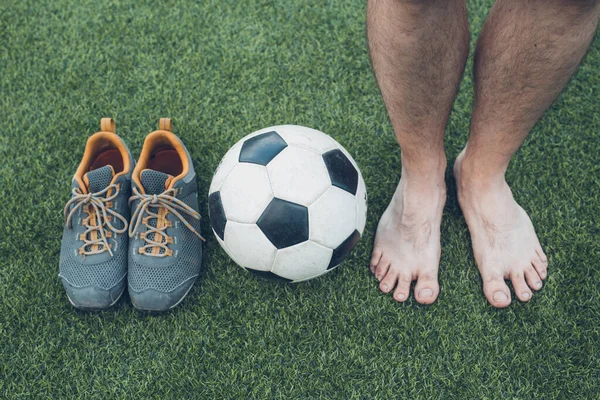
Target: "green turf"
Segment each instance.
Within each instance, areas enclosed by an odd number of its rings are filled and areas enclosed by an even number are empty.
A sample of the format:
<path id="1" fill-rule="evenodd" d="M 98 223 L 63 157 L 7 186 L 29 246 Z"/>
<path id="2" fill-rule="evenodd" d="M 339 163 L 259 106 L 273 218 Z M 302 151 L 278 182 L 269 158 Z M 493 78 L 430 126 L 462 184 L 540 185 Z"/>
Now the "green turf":
<path id="1" fill-rule="evenodd" d="M 596 41 L 573 81 L 540 123 L 512 163 L 507 176 L 517 199 L 531 215 L 550 260 L 550 276 L 544 288 L 528 305 L 515 301 L 507 310 L 494 310 L 483 297 L 466 227 L 457 204 L 453 181 L 448 174 L 449 197 L 442 229 L 441 294 L 435 305 L 424 307 L 411 300 L 401 305 L 380 294 L 367 266 L 375 226 L 399 178 L 398 149 L 370 68 L 364 36 L 364 1 L 133 1 L 4 0 L 0 4 L 0 398 L 325 398 L 498 399 L 599 398 L 600 386 L 600 212 L 600 112 L 600 42 Z M 330 133 L 354 155 L 365 177 L 370 197 L 366 235 L 341 269 L 313 281 L 293 286 L 255 279 L 232 263 L 209 232 L 206 202 L 202 204 L 205 234 L 209 237 L 201 279 L 183 304 L 171 313 L 157 316 L 138 313 L 126 299 L 106 313 L 81 313 L 70 307 L 57 276 L 63 207 L 69 196 L 69 185 L 88 135 L 98 130 L 99 117 L 115 117 L 119 132 L 137 155 L 145 135 L 155 129 L 159 117 L 169 116 L 194 157 L 201 193 L 207 193 L 212 173 L 224 153 L 237 139 L 259 128 L 284 123 L 307 125 Z M 466 141 L 473 90 L 469 66 L 449 124 L 446 147 L 451 163 Z M 492 0 L 469 0 L 473 38 L 479 30 Z"/>

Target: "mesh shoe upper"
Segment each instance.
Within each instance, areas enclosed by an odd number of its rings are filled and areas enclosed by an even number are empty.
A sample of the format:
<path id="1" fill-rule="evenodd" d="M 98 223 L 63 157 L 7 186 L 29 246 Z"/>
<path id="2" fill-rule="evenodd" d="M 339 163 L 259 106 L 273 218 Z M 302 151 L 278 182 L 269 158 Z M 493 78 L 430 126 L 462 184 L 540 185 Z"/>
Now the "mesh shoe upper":
<path id="1" fill-rule="evenodd" d="M 128 240 L 126 231 L 129 217 L 128 199 L 130 195 L 130 179 L 133 161 L 122 140 L 112 133 L 101 132 L 90 137 L 86 151 L 91 157 L 84 156 L 80 169 L 89 170 L 85 174 L 74 177 L 72 184 L 72 196 L 65 209 L 66 222 L 63 233 L 59 266 L 59 275 L 72 303 L 76 306 L 80 306 L 79 301 L 88 304 L 86 299 L 75 299 L 78 290 L 83 293 L 83 289 L 92 288 L 95 293 L 107 292 L 106 299 L 113 300 L 113 290 L 122 292 L 127 269 L 127 258 Z M 89 171 L 95 159 L 103 156 L 102 149 L 107 146 L 107 141 L 117 141 L 124 150 L 124 156 L 129 158 L 125 164 L 129 170 L 115 172 L 112 165 L 103 165 Z M 109 305 L 97 303 L 98 308 Z M 122 159 L 118 165 L 123 168 Z"/>
<path id="2" fill-rule="evenodd" d="M 85 254 L 92 251 L 92 246 L 86 244 L 80 237 L 88 230 L 84 224 L 85 218 L 90 218 L 91 222 L 95 220 L 95 212 L 87 212 L 81 207 L 72 215 L 71 226 L 65 225 L 63 233 L 59 271 L 59 275 L 71 285 L 78 287 L 94 286 L 103 289 L 110 289 L 123 279 L 127 271 L 126 256 L 128 241 L 125 233 L 115 234 L 106 229 L 104 235 L 108 234 L 107 241 L 111 247 L 112 255 L 105 249 L 103 244 L 95 245 L 100 253 L 94 254 Z M 98 193 L 109 185 L 113 176 L 111 167 L 107 166 L 86 174 L 90 184 L 89 187 L 90 193 Z M 127 202 L 129 195 L 129 189 L 121 185 L 121 189 L 113 202 L 115 211 L 121 215 L 127 220 L 129 216 Z M 121 221 L 115 218 L 112 224 L 121 229 L 126 227 Z M 100 237 L 98 230 L 86 234 L 88 240 L 93 235 Z M 79 188 L 78 184 L 74 183 L 74 188 Z M 104 216 L 100 217 L 104 223 Z M 105 194 L 98 197 L 106 197 Z M 81 253 L 83 248 L 84 254 Z"/>
<path id="3" fill-rule="evenodd" d="M 181 299 L 168 297 L 182 287 L 188 285 L 188 290 L 199 275 L 202 255 L 202 243 L 200 237 L 200 222 L 195 175 L 189 155 L 185 149 L 183 156 L 188 166 L 187 173 L 177 176 L 150 168 L 145 168 L 138 172 L 139 184 L 135 183 L 131 205 L 132 217 L 130 224 L 130 244 L 128 282 L 132 301 L 138 307 L 141 298 L 140 294 L 152 292 L 162 299 L 161 293 L 167 295 L 162 305 L 158 306 L 153 302 L 153 307 L 168 309 Z M 158 131 L 148 136 L 158 133 L 166 134 L 168 140 L 175 141 L 184 149 L 179 139 L 169 132 Z M 143 149 L 138 167 L 147 166 L 142 159 L 145 153 Z M 147 138 L 144 148 L 149 146 Z M 187 291 L 176 296 L 184 296 Z"/>
<path id="4" fill-rule="evenodd" d="M 85 174 L 84 182 L 87 181 L 88 183 L 89 191 L 92 193 L 96 193 L 101 191 L 111 184 L 111 182 L 114 175 L 114 169 L 109 165 L 93 170 Z"/>
<path id="5" fill-rule="evenodd" d="M 175 234 L 177 243 L 173 243 L 172 248 L 177 250 L 171 257 L 167 257 L 166 263 L 155 259 L 155 257 L 144 255 L 137 257 L 133 257 L 134 246 L 130 255 L 128 285 L 135 291 L 139 292 L 149 289 L 153 289 L 160 292 L 171 292 L 185 282 L 198 276 L 200 269 L 202 250 L 202 244 L 197 236 L 179 222 L 179 233 Z M 197 196 L 194 192 L 183 198 L 184 203 L 193 208 L 195 202 L 197 210 Z M 191 217 L 184 215 L 188 223 L 192 225 L 196 231 L 200 233 L 200 221 Z M 177 221 L 171 216 L 167 216 L 168 220 Z M 151 224 L 156 224 L 155 220 L 150 220 Z M 168 228 L 170 234 L 173 228 Z"/>

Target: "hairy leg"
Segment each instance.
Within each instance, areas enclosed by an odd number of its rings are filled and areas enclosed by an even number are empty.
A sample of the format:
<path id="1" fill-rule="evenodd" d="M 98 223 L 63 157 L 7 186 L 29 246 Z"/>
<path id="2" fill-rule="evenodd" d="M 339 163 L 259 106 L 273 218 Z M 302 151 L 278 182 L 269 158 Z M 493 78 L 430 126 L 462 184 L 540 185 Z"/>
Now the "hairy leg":
<path id="1" fill-rule="evenodd" d="M 401 150 L 402 172 L 400 181 L 388 207 L 379 221 L 370 267 L 380 283 L 380 289 L 386 294 L 395 288 L 394 297 L 398 302 L 408 299 L 411 282 L 416 279 L 415 298 L 420 303 L 429 304 L 435 301 L 439 293 L 438 276 L 440 253 L 440 224 L 446 197 L 444 178 L 446 162 L 443 146 L 444 131 L 464 68 L 468 51 L 468 23 L 464 0 L 368 0 L 367 31 L 372 65 Z"/>
<path id="2" fill-rule="evenodd" d="M 504 280 L 511 279 L 517 298 L 527 302 L 533 295 L 531 289 L 539 290 L 547 274 L 547 259 L 540 245 L 529 217 L 515 201 L 505 179 L 505 173 L 511 158 L 545 110 L 549 107 L 569 80 L 585 54 L 594 34 L 600 14 L 598 2 L 591 0 L 497 0 L 483 28 L 477 47 L 475 61 L 475 104 L 472 116 L 471 134 L 466 147 L 458 158 L 454 169 L 457 179 L 459 200 L 471 234 L 475 258 L 482 276 L 484 293 L 491 304 L 499 308 L 510 305 L 510 292 Z"/>

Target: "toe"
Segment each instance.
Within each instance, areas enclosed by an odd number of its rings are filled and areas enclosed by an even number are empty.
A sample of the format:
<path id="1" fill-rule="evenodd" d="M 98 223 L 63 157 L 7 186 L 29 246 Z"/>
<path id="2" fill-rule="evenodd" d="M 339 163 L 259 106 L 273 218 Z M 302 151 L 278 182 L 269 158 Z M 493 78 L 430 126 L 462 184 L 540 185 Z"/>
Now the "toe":
<path id="1" fill-rule="evenodd" d="M 538 241 L 535 247 L 536 250 L 535 250 L 537 254 L 540 258 L 542 260 L 545 262 L 547 262 L 547 257 L 541 246 L 541 245 Z"/>
<path id="2" fill-rule="evenodd" d="M 493 306 L 497 308 L 501 308 L 506 307 L 511 303 L 510 291 L 503 278 L 499 276 L 488 279 L 484 281 L 483 290 L 486 297 L 489 303 Z"/>
<path id="3" fill-rule="evenodd" d="M 527 268 L 520 268 L 511 273 L 510 276 L 516 296 L 522 301 L 525 302 L 530 300 L 532 296 L 532 292 L 531 290 L 525 281 L 524 273 L 523 271 Z"/>
<path id="4" fill-rule="evenodd" d="M 377 267 L 382 256 L 382 251 L 378 249 L 374 249 L 372 255 L 370 262 L 370 269 L 372 273 L 375 273 L 376 267 Z"/>
<path id="5" fill-rule="evenodd" d="M 536 250 L 536 255 L 538 256 L 533 258 L 532 263 L 539 276 L 541 279 L 545 279 L 547 277 L 547 273 L 548 261 L 546 256 L 541 249 Z"/>
<path id="6" fill-rule="evenodd" d="M 388 271 L 388 272 L 383 278 L 381 281 L 379 286 L 381 291 L 384 293 L 389 293 L 396 285 L 397 280 L 398 276 L 397 272 L 393 269 L 392 269 Z"/>
<path id="7" fill-rule="evenodd" d="M 175 307 L 188 295 L 196 279 L 195 278 L 186 281 L 176 288 L 169 292 L 163 292 L 152 289 L 147 289 L 138 293 L 129 286 L 129 295 L 133 306 L 138 310 L 158 312 L 166 311 Z"/>
<path id="8" fill-rule="evenodd" d="M 77 287 L 70 284 L 66 279 L 61 277 L 61 280 L 65 289 L 70 303 L 77 308 L 87 310 L 96 310 L 105 309 L 115 304 L 122 295 L 124 291 L 126 282 L 125 278 L 109 289 L 103 289 L 99 287 L 92 286 L 84 287 Z"/>
<path id="9" fill-rule="evenodd" d="M 374 273 L 377 280 L 380 281 L 386 276 L 389 270 L 390 266 L 390 261 L 385 259 L 384 260 L 383 256 L 376 268 Z"/>
<path id="10" fill-rule="evenodd" d="M 427 271 L 419 274 L 417 282 L 415 286 L 415 298 L 419 303 L 424 304 L 430 304 L 434 302 L 437 298 L 439 291 L 439 286 L 437 278 L 437 273 L 434 271 Z"/>
<path id="11" fill-rule="evenodd" d="M 401 273 L 398 277 L 398 283 L 396 289 L 394 293 L 394 299 L 397 301 L 402 302 L 408 299 L 409 294 L 410 290 L 410 286 L 412 281 L 412 277 L 405 273 Z"/>
<path id="12" fill-rule="evenodd" d="M 543 284 L 541 279 L 538 273 L 534 267 L 530 266 L 525 269 L 524 273 L 526 281 L 530 288 L 536 291 L 541 289 Z"/>

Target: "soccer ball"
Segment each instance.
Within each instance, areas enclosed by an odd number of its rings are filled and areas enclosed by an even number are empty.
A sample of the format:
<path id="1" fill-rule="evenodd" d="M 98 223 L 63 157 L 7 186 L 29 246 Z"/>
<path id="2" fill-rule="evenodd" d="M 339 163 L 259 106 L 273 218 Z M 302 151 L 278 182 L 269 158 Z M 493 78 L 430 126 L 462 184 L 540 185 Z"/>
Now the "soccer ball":
<path id="1" fill-rule="evenodd" d="M 367 196 L 365 184 L 356 163 L 345 149 L 328 135 L 310 128 L 290 124 L 262 129 L 243 138 L 226 153 L 215 173 L 209 191 L 209 206 L 210 222 L 215 236 L 226 253 L 240 266 L 259 275 L 295 282 L 311 279 L 326 273 L 341 263 L 361 237 L 366 222 Z"/>

